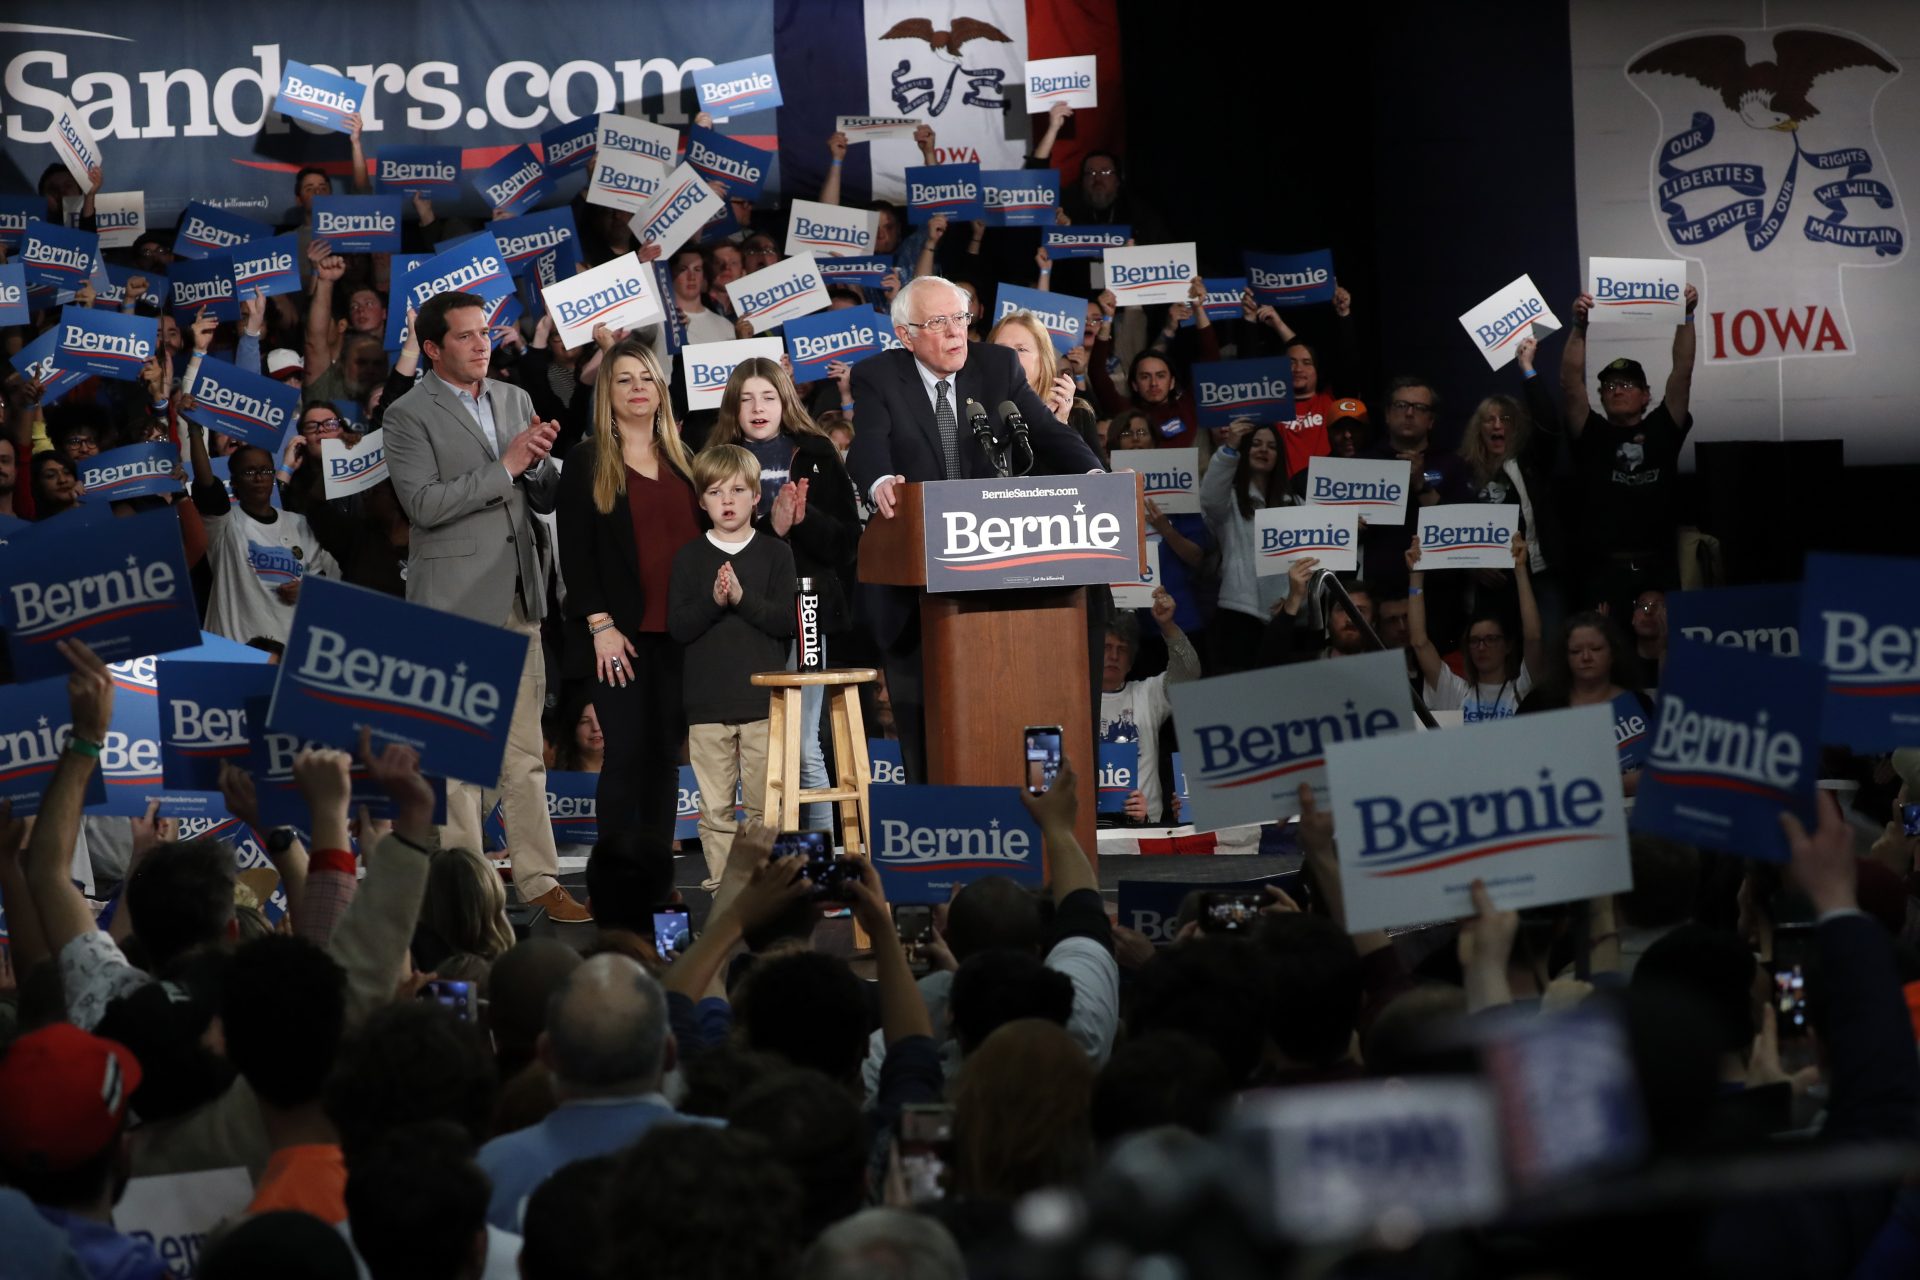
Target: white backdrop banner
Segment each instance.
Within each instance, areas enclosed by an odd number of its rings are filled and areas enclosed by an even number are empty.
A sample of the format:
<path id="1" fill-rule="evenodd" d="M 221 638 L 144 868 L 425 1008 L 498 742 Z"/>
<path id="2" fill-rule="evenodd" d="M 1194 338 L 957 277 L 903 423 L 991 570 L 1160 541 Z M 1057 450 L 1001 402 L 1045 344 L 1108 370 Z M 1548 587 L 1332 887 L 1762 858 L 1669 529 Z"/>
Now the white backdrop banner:
<path id="1" fill-rule="evenodd" d="M 1571 21 L 1580 249 L 1583 256 L 1681 257 L 1701 294 L 1692 440 L 1812 439 L 1845 434 L 1848 464 L 1920 460 L 1908 410 L 1919 397 L 1920 278 L 1908 252 L 1909 216 L 1900 191 L 1920 189 L 1920 85 L 1906 70 L 1920 64 L 1920 5 L 1861 0 L 1706 0 L 1680 8 L 1659 0 L 1575 0 Z M 1590 335 L 1589 374 L 1619 355 L 1640 360 L 1657 388 L 1670 364 L 1668 335 L 1620 339 L 1597 329 Z"/>
<path id="2" fill-rule="evenodd" d="M 867 47 L 868 109 L 872 115 L 917 119 L 934 127 L 938 152 L 933 163 L 976 163 L 987 170 L 1019 168 L 1024 161 L 1026 142 L 1006 139 L 1009 91 L 1020 91 L 1028 52 L 1025 0 L 866 0 L 863 7 Z M 876 137 L 870 146 L 875 197 L 905 202 L 904 169 L 926 163 L 912 138 Z"/>

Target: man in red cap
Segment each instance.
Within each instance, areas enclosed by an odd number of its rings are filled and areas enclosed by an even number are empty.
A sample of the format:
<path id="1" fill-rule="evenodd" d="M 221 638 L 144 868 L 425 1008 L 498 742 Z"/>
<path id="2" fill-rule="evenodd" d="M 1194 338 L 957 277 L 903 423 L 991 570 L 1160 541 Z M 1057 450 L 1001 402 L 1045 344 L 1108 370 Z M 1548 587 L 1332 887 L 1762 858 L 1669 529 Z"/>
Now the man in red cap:
<path id="1" fill-rule="evenodd" d="M 119 1044 L 62 1022 L 19 1037 L 0 1059 L 0 1178 L 30 1198 L 46 1220 L 65 1230 L 87 1275 L 118 1280 L 164 1280 L 170 1272 L 148 1244 L 118 1232 L 112 1225 L 112 1209 L 129 1179 L 128 1101 L 141 1082 L 141 1069 L 133 1054 Z"/>

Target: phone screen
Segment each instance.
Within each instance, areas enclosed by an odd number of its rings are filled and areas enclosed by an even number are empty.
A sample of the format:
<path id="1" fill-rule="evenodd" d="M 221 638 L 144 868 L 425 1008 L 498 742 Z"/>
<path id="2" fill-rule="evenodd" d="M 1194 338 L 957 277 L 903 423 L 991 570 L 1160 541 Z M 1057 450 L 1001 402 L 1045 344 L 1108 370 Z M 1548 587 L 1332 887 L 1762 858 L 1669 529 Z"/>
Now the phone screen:
<path id="1" fill-rule="evenodd" d="M 687 907 L 678 903 L 654 908 L 653 919 L 655 951 L 663 963 L 670 963 L 679 957 L 691 940 L 690 919 Z"/>
<path id="2" fill-rule="evenodd" d="M 952 1107 L 939 1104 L 908 1104 L 903 1107 L 900 1118 L 900 1135 L 897 1141 L 902 1179 L 910 1200 L 916 1204 L 944 1199 L 946 1176 L 952 1148 Z"/>
<path id="3" fill-rule="evenodd" d="M 1910 837 L 1920 836 L 1920 803 L 1907 803 L 1901 806 L 1901 818 L 1904 834 Z"/>
<path id="4" fill-rule="evenodd" d="M 930 969 L 928 950 L 933 934 L 932 908 L 925 905 L 898 905 L 893 908 L 894 921 L 911 969 L 915 976 L 924 976 Z"/>
<path id="5" fill-rule="evenodd" d="M 1258 924 L 1262 907 L 1266 904 L 1267 898 L 1261 891 L 1220 891 L 1203 893 L 1199 920 L 1202 931 L 1233 933 L 1250 931 Z"/>
<path id="6" fill-rule="evenodd" d="M 775 859 L 798 855 L 806 859 L 803 874 L 813 883 L 813 897 L 817 900 L 842 900 L 847 896 L 845 887 L 846 867 L 835 856 L 829 833 L 821 831 L 790 831 L 779 833 L 776 837 L 772 855 Z"/>
<path id="7" fill-rule="evenodd" d="M 435 980 L 425 984 L 418 993 L 418 998 L 450 1007 L 463 1022 L 473 1022 L 476 1016 L 475 999 L 472 984 L 464 981 L 446 980 Z"/>
<path id="8" fill-rule="evenodd" d="M 1030 794 L 1039 795 L 1050 790 L 1060 767 L 1062 732 L 1060 726 L 1028 726 L 1024 732 L 1024 756 L 1026 763 L 1026 785 Z"/>
<path id="9" fill-rule="evenodd" d="M 1804 966 L 1798 963 L 1776 963 L 1772 967 L 1773 975 L 1777 1034 L 1780 1040 L 1797 1039 L 1805 1036 L 1809 1029 L 1807 996 Z"/>

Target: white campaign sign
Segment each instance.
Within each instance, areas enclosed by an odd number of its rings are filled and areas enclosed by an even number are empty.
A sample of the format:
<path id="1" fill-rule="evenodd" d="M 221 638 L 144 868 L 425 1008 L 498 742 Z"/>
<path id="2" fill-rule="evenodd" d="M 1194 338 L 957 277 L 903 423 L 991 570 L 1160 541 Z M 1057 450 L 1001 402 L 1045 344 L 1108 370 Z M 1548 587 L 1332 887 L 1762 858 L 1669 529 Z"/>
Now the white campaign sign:
<path id="1" fill-rule="evenodd" d="M 321 457 L 325 497 L 329 500 L 347 497 L 373 487 L 388 477 L 387 465 L 384 455 L 384 431 L 376 430 L 367 435 L 356 445 L 350 445 L 342 438 L 329 438 L 321 441 Z"/>
<path id="2" fill-rule="evenodd" d="M 610 113 L 601 113 L 598 118 L 596 133 L 596 154 L 616 153 L 648 159 L 664 171 L 673 167 L 680 148 L 681 138 L 677 130 L 643 119 Z"/>
<path id="3" fill-rule="evenodd" d="M 792 256 L 727 284 L 726 289 L 739 317 L 748 320 L 757 335 L 784 322 L 828 308 L 830 303 L 813 253 Z"/>
<path id="4" fill-rule="evenodd" d="M 1519 506 L 1473 503 L 1419 508 L 1417 539 L 1421 549 L 1420 570 L 1480 568 L 1512 570 L 1513 562 L 1512 542 L 1518 531 Z"/>
<path id="5" fill-rule="evenodd" d="M 1160 560 L 1164 545 L 1159 535 L 1150 533 L 1145 536 L 1146 571 L 1137 583 L 1115 583 L 1110 586 L 1115 608 L 1124 610 L 1152 608 L 1154 590 L 1161 585 Z"/>
<path id="6" fill-rule="evenodd" d="M 1635 322 L 1667 326 L 1684 323 L 1685 309 L 1686 264 L 1681 259 L 1589 258 L 1587 291 L 1595 300 L 1589 316 L 1592 324 L 1624 327 Z"/>
<path id="7" fill-rule="evenodd" d="M 1192 279 L 1199 275 L 1195 242 L 1165 244 L 1106 249 L 1102 260 L 1105 272 L 1105 287 L 1113 292 L 1118 306 L 1139 306 L 1183 301 L 1187 298 Z"/>
<path id="8" fill-rule="evenodd" d="M 674 253 L 703 226 L 727 208 L 725 201 L 713 191 L 707 178 L 690 165 L 683 164 L 668 175 L 659 192 L 632 222 L 643 244 L 659 244 L 663 259 Z"/>
<path id="9" fill-rule="evenodd" d="M 592 330 L 598 324 L 630 331 L 662 319 L 664 314 L 656 289 L 652 265 L 640 262 L 635 253 L 629 253 L 602 265 L 543 287 L 541 296 L 563 345 L 571 349 L 591 340 Z"/>
<path id="10" fill-rule="evenodd" d="M 1110 471 L 1119 472 L 1132 471 L 1143 475 L 1143 499 L 1154 504 L 1165 514 L 1190 514 L 1199 512 L 1198 481 L 1199 469 L 1197 448 L 1169 449 L 1112 450 Z"/>
<path id="11" fill-rule="evenodd" d="M 691 410 L 713 409 L 719 406 L 729 378 L 738 364 L 750 358 L 765 358 L 778 363 L 785 348 L 780 337 L 722 341 L 689 345 L 681 350 L 688 406 Z"/>
<path id="12" fill-rule="evenodd" d="M 69 98 L 63 95 L 42 95 L 39 105 L 51 112 L 53 121 L 50 136 L 52 145 L 83 193 L 94 190 L 100 179 L 102 153 L 92 132 Z"/>
<path id="13" fill-rule="evenodd" d="M 794 200 L 784 249 L 788 256 L 809 252 L 818 257 L 867 256 L 873 254 L 880 218 L 878 211 L 829 205 L 807 200 Z"/>
<path id="14" fill-rule="evenodd" d="M 667 169 L 645 156 L 622 152 L 597 151 L 591 163 L 591 177 L 585 196 L 586 202 L 640 214 L 660 192 L 666 180 Z"/>
<path id="15" fill-rule="evenodd" d="M 1742 3 L 1687 7 L 1656 0 L 1616 0 L 1604 5 L 1573 5 L 1569 11 L 1578 237 L 1586 251 L 1685 259 L 1701 297 L 1696 314 L 1698 356 L 1690 401 L 1697 420 L 1688 442 L 1830 439 L 1844 422 L 1848 467 L 1920 461 L 1910 408 L 1920 397 L 1920 306 L 1914 306 L 1912 201 L 1920 179 L 1920 129 L 1915 129 L 1914 66 L 1920 47 L 1920 5 L 1869 0 L 1831 0 L 1816 7 Z M 1669 366 L 1672 331 L 1651 327 L 1589 345 L 1588 375 L 1617 356 L 1639 360 L 1657 389 Z M 1800 70 L 1784 81 L 1764 79 L 1791 66 Z"/>
<path id="16" fill-rule="evenodd" d="M 835 130 L 845 135 L 849 145 L 881 139 L 911 139 L 922 121 L 907 117 L 855 116 L 843 115 L 836 117 Z"/>
<path id="17" fill-rule="evenodd" d="M 1309 462 L 1306 501 L 1309 506 L 1333 507 L 1352 510 L 1371 526 L 1404 525 L 1410 485 L 1410 465 L 1407 461 L 1315 456 Z"/>
<path id="18" fill-rule="evenodd" d="M 1298 815 L 1298 786 L 1309 783 L 1323 808 L 1327 801 L 1325 764 L 1330 744 L 1356 738 L 1405 733 L 1415 726 L 1404 656 L 1396 650 L 1303 662 L 1168 686 L 1196 828 L 1205 830 L 1272 821 Z"/>
<path id="19" fill-rule="evenodd" d="M 98 193 L 95 198 L 96 228 L 101 248 L 129 248 L 147 229 L 144 191 Z M 63 213 L 71 220 L 84 205 L 84 197 L 63 196 Z"/>
<path id="20" fill-rule="evenodd" d="M 1607 706 L 1587 706 L 1484 723 L 1475 728 L 1472 751 L 1460 751 L 1450 735 L 1416 734 L 1332 745 L 1325 754 L 1349 931 L 1362 931 L 1472 916 L 1471 883 L 1482 879 L 1498 908 L 1510 910 L 1624 892 L 1633 886 L 1612 712 Z"/>
<path id="21" fill-rule="evenodd" d="M 1262 576 L 1286 575 L 1295 561 L 1306 558 L 1317 559 L 1320 568 L 1346 573 L 1358 569 L 1358 513 L 1350 509 L 1309 506 L 1267 507 L 1255 512 L 1256 574 Z"/>
<path id="22" fill-rule="evenodd" d="M 1526 337 L 1542 338 L 1562 327 L 1529 275 L 1522 275 L 1459 317 L 1460 323 L 1492 369 L 1499 369 L 1512 360 L 1519 342 Z"/>
<path id="23" fill-rule="evenodd" d="M 874 116 L 902 117 L 933 126 L 938 145 L 932 164 L 977 162 L 985 170 L 1016 169 L 1023 165 L 1027 142 L 1007 135 L 1008 90 L 1019 83 L 1027 55 L 1028 30 L 1025 0 L 867 0 L 861 5 L 867 73 L 867 111 Z M 873 196 L 904 204 L 906 195 L 905 168 L 928 163 L 909 134 L 874 138 L 870 148 Z M 972 23 L 976 32 L 953 48 L 947 47 L 948 33 Z M 928 26 L 944 37 L 939 48 L 916 28 Z"/>
<path id="24" fill-rule="evenodd" d="M 1029 114 L 1046 114 L 1056 102 L 1075 109 L 1098 107 L 1096 56 L 1087 55 L 1027 61 L 1025 65 L 1026 107 Z"/>
<path id="25" fill-rule="evenodd" d="M 119 1232 L 147 1242 L 175 1276 L 192 1276 L 210 1235 L 223 1223 L 244 1213 L 254 1194 L 252 1180 L 245 1168 L 235 1167 L 216 1170 L 132 1178 L 113 1209 L 113 1225 Z"/>

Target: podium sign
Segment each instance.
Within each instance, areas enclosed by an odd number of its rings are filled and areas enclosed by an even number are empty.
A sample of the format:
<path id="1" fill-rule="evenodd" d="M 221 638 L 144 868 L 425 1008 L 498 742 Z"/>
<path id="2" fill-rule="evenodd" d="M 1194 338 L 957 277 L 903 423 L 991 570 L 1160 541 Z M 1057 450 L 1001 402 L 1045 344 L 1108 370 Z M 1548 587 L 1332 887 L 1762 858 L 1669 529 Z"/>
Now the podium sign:
<path id="1" fill-rule="evenodd" d="M 1009 588 L 1099 586 L 1138 575 L 1141 543 L 1138 477 L 1132 474 L 1091 474 L 946 481 L 923 483 L 925 582 L 928 592 L 980 591 Z"/>

